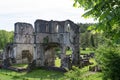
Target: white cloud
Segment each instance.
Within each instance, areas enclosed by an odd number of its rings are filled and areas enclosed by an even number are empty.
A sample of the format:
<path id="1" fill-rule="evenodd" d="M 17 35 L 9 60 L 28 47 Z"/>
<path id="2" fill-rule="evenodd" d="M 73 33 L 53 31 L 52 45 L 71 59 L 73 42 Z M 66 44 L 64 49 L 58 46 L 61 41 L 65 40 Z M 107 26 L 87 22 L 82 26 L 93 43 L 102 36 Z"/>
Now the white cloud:
<path id="1" fill-rule="evenodd" d="M 90 19 L 86 20 L 82 18 L 81 17 L 81 16 L 84 12 L 84 10 L 79 8 L 79 9 L 73 7 L 72 4 L 73 6 L 73 1 L 71 0 L 0 0 L 0 29 L 2 29 L 9 30 L 9 31 L 14 29 L 14 23 L 17 22 L 28 22 L 32 24 L 33 24 L 36 19 L 40 19 L 49 20 L 53 19 L 54 20 L 64 20 L 69 19 L 75 22 L 92 22 L 94 21 Z"/>
<path id="2" fill-rule="evenodd" d="M 0 0 L 0 9 L 2 13 L 6 13 L 4 12 L 9 13 L 20 12 L 33 11 L 37 11 L 43 9 L 47 9 L 56 8 L 60 9 L 58 8 L 64 8 L 64 9 L 68 8 L 72 8 L 73 1 L 69 0 Z"/>

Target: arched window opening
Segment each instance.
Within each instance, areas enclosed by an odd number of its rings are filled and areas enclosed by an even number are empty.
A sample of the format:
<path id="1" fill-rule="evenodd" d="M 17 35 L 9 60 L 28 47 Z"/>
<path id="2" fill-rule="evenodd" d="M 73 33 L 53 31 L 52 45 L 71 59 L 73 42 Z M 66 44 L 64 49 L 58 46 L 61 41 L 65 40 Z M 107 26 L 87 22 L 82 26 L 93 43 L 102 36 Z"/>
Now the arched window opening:
<path id="1" fill-rule="evenodd" d="M 59 27 L 58 23 L 55 27 L 55 32 L 57 33 L 59 31 Z"/>
<path id="2" fill-rule="evenodd" d="M 70 32 L 70 24 L 67 24 L 66 32 Z"/>

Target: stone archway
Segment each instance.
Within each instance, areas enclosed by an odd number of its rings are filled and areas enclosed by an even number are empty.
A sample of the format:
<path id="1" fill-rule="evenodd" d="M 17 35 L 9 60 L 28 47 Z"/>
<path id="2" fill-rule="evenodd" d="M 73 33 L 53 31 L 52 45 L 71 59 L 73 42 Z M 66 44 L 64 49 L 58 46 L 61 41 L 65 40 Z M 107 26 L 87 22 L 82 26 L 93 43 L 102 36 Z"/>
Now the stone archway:
<path id="1" fill-rule="evenodd" d="M 45 49 L 45 61 L 44 62 L 45 66 L 49 66 L 60 67 L 61 66 L 59 61 L 59 65 L 56 65 L 56 58 L 58 61 L 58 58 L 60 62 L 61 58 L 60 60 L 60 53 L 61 55 L 60 50 L 60 44 L 55 43 L 51 43 L 50 45 L 49 43 Z"/>

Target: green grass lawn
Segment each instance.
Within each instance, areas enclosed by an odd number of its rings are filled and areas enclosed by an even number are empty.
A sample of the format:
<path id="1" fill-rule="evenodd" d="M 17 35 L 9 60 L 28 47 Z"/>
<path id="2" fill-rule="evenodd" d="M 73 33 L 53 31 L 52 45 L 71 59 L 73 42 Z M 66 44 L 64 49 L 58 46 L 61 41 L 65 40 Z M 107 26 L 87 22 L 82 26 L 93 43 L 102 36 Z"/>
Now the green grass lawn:
<path id="1" fill-rule="evenodd" d="M 11 70 L 0 69 L 0 80 L 75 80 L 71 77 L 76 77 L 77 80 L 102 80 L 102 73 L 96 72 L 89 72 L 88 69 L 89 71 L 89 66 L 87 66 L 85 67 L 81 69 L 80 70 L 79 68 L 80 72 L 79 74 L 77 70 L 75 71 L 64 73 L 55 71 L 44 70 L 40 69 L 33 70 L 33 71 L 29 73 L 25 72 L 17 73 L 19 72 L 9 71 Z M 57 58 L 55 63 L 57 67 L 60 67 L 60 60 L 61 59 Z M 94 59 L 90 59 L 90 63 L 91 62 L 95 63 L 92 65 L 96 65 L 96 63 Z M 20 65 L 20 64 L 18 65 L 13 65 L 16 66 L 27 66 L 24 64 Z M 70 75 L 69 77 L 65 76 L 67 75 L 65 74 Z"/>
<path id="2" fill-rule="evenodd" d="M 85 50 L 80 49 L 80 54 L 88 54 L 95 51 L 89 48 L 85 48 L 87 49 Z"/>
<path id="3" fill-rule="evenodd" d="M 6 70 L 2 70 L 4 69 L 0 70 L 0 80 L 71 80 L 73 79 L 69 77 L 69 78 L 64 75 L 66 74 L 70 74 L 68 73 L 70 72 L 65 73 L 54 71 L 42 70 L 38 69 L 33 71 L 29 73 L 25 72 L 20 73 L 12 71 Z M 77 76 L 73 74 L 71 73 L 69 73 L 73 75 L 72 76 L 78 77 L 76 78 L 79 80 L 102 80 L 102 73 L 97 73 L 89 72 L 87 71 L 87 67 L 85 68 L 81 71 L 82 75 L 82 77 L 78 75 Z"/>
<path id="4" fill-rule="evenodd" d="M 14 67 L 23 68 L 27 68 L 28 66 L 28 64 L 13 64 Z"/>
<path id="5" fill-rule="evenodd" d="M 63 78 L 64 76 L 64 74 L 60 72 L 52 71 L 42 70 L 38 69 L 33 71 L 29 73 L 25 72 L 20 73 L 8 70 L 6 70 L 2 69 L 1 71 L 0 69 L 0 80 L 49 80 L 53 79 L 54 80 L 59 79 L 59 80 Z"/>
<path id="6" fill-rule="evenodd" d="M 61 59 L 60 59 L 57 57 L 55 61 L 55 65 L 56 67 L 60 67 L 61 65 Z"/>
<path id="7" fill-rule="evenodd" d="M 70 71 L 66 73 L 59 72 L 55 71 L 44 70 L 40 69 L 33 70 L 33 71 L 29 73 L 25 72 L 17 73 L 19 72 L 9 71 L 11 70 L 0 69 L 0 80 L 102 80 L 102 73 L 94 72 L 89 72 L 89 66 L 87 66 L 81 69 L 76 70 L 77 71 Z M 57 57 L 55 61 L 55 63 L 56 67 L 60 67 L 61 61 L 58 57 Z M 13 66 L 18 67 L 24 67 L 24 68 L 28 66 L 25 64 L 18 64 Z M 94 59 L 89 59 L 91 60 L 89 61 L 94 63 L 92 66 L 97 64 Z M 87 49 L 86 51 L 82 51 L 82 52 L 87 53 L 87 52 L 91 52 L 91 50 Z M 71 51 L 67 51 L 68 56 L 70 53 L 71 55 Z M 75 78 L 76 76 L 76 79 L 73 79 L 73 77 Z M 69 77 L 65 76 L 68 75 L 69 75 Z M 79 70 L 80 70 L 80 74 L 79 71 Z"/>

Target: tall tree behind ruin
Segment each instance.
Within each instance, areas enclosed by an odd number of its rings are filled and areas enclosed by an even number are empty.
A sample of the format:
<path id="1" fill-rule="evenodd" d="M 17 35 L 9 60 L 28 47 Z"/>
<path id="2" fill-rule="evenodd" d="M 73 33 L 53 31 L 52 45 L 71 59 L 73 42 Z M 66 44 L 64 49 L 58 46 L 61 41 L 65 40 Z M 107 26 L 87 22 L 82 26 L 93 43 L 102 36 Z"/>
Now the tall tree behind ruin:
<path id="1" fill-rule="evenodd" d="M 0 49 L 3 49 L 7 43 L 12 42 L 13 42 L 13 31 L 9 32 L 4 30 L 0 30 Z"/>

